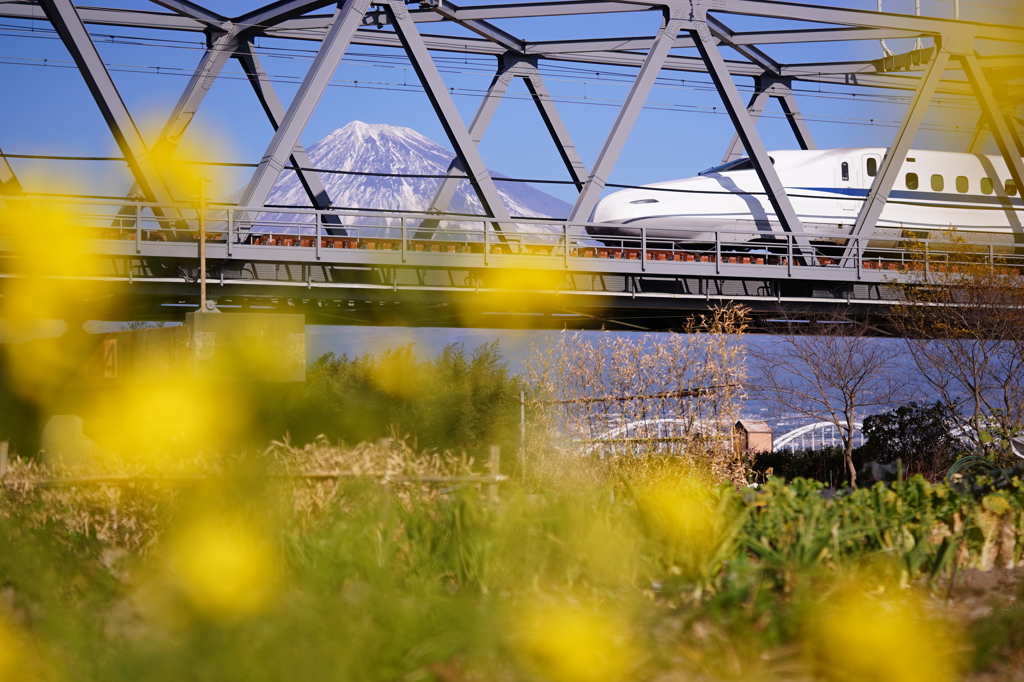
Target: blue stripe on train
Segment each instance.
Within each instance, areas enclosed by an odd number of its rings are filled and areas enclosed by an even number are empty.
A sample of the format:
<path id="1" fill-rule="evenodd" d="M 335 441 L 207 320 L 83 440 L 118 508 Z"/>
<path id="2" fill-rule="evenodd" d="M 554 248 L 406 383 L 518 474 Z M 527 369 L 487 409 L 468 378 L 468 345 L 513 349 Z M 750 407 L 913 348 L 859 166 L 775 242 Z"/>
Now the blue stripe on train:
<path id="1" fill-rule="evenodd" d="M 928 202 L 941 202 L 959 204 L 988 204 L 1001 207 L 1003 201 L 1008 199 L 1013 207 L 1024 207 L 1024 199 L 1013 197 L 1002 197 L 994 195 L 982 195 L 958 194 L 905 190 L 894 190 L 890 192 L 889 197 L 895 199 L 915 199 Z M 858 188 L 797 187 L 792 189 L 800 190 L 825 192 L 835 194 L 839 194 L 853 198 L 866 198 L 869 190 Z"/>

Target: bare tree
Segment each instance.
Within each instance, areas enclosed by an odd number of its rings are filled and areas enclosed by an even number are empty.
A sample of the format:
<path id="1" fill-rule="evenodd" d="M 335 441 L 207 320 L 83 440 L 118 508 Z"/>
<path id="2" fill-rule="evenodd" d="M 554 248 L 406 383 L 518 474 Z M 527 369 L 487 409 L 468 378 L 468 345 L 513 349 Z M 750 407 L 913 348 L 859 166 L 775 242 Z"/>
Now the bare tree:
<path id="1" fill-rule="evenodd" d="M 732 444 L 733 427 L 742 406 L 745 350 L 742 337 L 746 327 L 746 310 L 739 308 L 725 308 L 690 320 L 682 330 L 687 333 L 584 335 L 578 332 L 564 332 L 544 347 L 534 347 L 524 362 L 537 409 L 537 421 L 542 422 L 542 442 L 534 443 L 532 449 L 556 451 L 566 454 L 637 455 L 669 455 L 685 459 L 717 481 L 730 480 L 739 485 L 745 483 L 745 472 Z"/>
<path id="2" fill-rule="evenodd" d="M 844 448 L 844 461 L 851 485 L 856 485 L 857 473 L 852 459 L 856 420 L 869 410 L 889 407 L 909 396 L 906 377 L 900 362 L 903 349 L 896 341 L 868 336 L 874 327 L 867 321 L 850 319 L 834 314 L 802 320 L 789 320 L 779 323 L 778 334 L 768 343 L 750 344 L 751 375 L 749 387 L 751 395 L 771 404 L 779 412 L 795 413 L 807 418 L 830 423 L 839 432 Z"/>
<path id="3" fill-rule="evenodd" d="M 949 417 L 973 443 L 978 454 L 1003 454 L 1009 450 L 1009 438 L 1024 432 L 1024 276 L 1003 262 L 954 235 L 937 248 L 934 244 L 923 258 L 928 268 L 898 282 L 905 294 L 905 303 L 899 307 L 897 321 L 910 354 L 925 383 L 949 408 Z"/>

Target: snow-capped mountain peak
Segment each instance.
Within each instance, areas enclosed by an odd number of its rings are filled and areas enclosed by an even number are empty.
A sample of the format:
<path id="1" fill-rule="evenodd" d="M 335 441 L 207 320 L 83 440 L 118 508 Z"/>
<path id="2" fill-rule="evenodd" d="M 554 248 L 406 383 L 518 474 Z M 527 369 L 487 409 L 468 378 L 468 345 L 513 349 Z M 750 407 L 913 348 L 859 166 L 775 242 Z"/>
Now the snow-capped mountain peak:
<path id="1" fill-rule="evenodd" d="M 385 211 L 426 211 L 441 181 L 437 178 L 404 176 L 444 176 L 455 154 L 411 128 L 354 121 L 328 134 L 307 150 L 313 166 L 319 169 L 360 173 L 356 175 L 323 172 L 319 174 L 335 208 L 367 209 Z M 491 171 L 508 212 L 514 217 L 565 218 L 571 208 L 568 204 L 524 183 L 499 182 L 504 176 Z M 268 200 L 270 206 L 309 206 L 310 202 L 294 171 L 284 171 Z M 451 213 L 484 215 L 482 205 L 469 182 L 463 179 L 448 209 Z M 364 224 L 381 224 L 379 220 L 368 219 Z M 390 174 L 390 176 L 362 175 L 362 173 Z"/>

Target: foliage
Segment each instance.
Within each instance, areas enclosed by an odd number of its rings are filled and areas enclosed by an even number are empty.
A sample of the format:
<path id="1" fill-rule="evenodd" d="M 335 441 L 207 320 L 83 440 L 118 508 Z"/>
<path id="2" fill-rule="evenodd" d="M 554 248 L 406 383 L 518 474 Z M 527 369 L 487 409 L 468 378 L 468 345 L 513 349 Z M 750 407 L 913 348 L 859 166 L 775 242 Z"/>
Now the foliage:
<path id="1" fill-rule="evenodd" d="M 410 345 L 375 356 L 368 354 L 355 358 L 328 353 L 309 365 L 305 386 L 297 390 L 286 405 L 279 428 L 297 442 L 310 442 L 322 435 L 333 441 L 355 443 L 393 436 L 411 441 L 421 448 L 467 452 L 476 457 L 484 456 L 488 445 L 498 444 L 508 453 L 515 452 L 519 444 L 519 410 L 521 382 L 509 372 L 496 341 L 467 352 L 463 344 L 449 344 L 435 358 L 421 362 Z"/>
<path id="2" fill-rule="evenodd" d="M 900 459 L 904 470 L 908 476 L 919 474 L 932 481 L 940 480 L 952 464 L 965 449 L 961 441 L 950 434 L 951 421 L 948 408 L 940 402 L 930 405 L 912 402 L 887 412 L 868 416 L 864 419 L 862 432 L 866 440 L 859 453 L 862 460 L 871 460 L 887 463 Z"/>
<path id="3" fill-rule="evenodd" d="M 892 283 L 903 290 L 905 303 L 897 308 L 896 323 L 921 379 L 944 404 L 950 406 L 949 416 L 973 442 L 978 455 L 1007 456 L 1008 438 L 1024 431 L 1024 277 L 1018 269 L 1008 267 L 997 258 L 990 263 L 987 249 L 970 243 L 954 232 L 949 232 L 945 244 L 932 244 L 927 251 L 911 241 L 908 248 L 927 264 L 927 270 Z"/>
<path id="4" fill-rule="evenodd" d="M 849 320 L 842 310 L 831 314 L 807 316 L 809 320 L 782 319 L 775 324 L 779 335 L 771 346 L 756 347 L 751 350 L 752 366 L 751 393 L 780 411 L 793 413 L 815 421 L 826 421 L 834 427 L 843 443 L 847 478 L 851 486 L 857 483 L 857 468 L 853 460 L 855 424 L 864 412 L 898 403 L 906 392 L 906 382 L 898 375 L 900 350 L 892 344 L 872 336 L 873 324 L 870 320 Z"/>
<path id="5" fill-rule="evenodd" d="M 34 487 L 39 477 L 85 473 L 47 471 L 16 461 L 0 499 L 0 669 L 8 678 L 99 680 L 239 679 L 580 680 L 673 679 L 845 680 L 953 680 L 961 663 L 982 669 L 1014 655 L 1016 641 L 982 624 L 969 625 L 968 636 L 978 644 L 973 660 L 928 590 L 944 595 L 951 572 L 1016 565 L 1023 549 L 1024 485 L 1016 480 L 982 495 L 920 478 L 827 496 L 821 483 L 772 477 L 759 489 L 708 486 L 692 478 L 678 459 L 593 458 L 547 459 L 528 482 L 507 484 L 497 505 L 473 486 L 442 489 L 415 482 L 424 476 L 465 474 L 466 463 L 378 445 L 344 450 L 321 442 L 300 448 L 280 444 L 261 457 L 239 457 L 200 465 L 201 484 L 165 480 L 157 486 Z M 122 528 L 149 514 L 150 542 L 129 541 L 130 534 L 102 532 L 115 517 Z M 329 470 L 362 473 L 367 477 L 296 479 L 285 474 Z M 1017 616 L 999 611 L 994 624 L 1016 622 Z"/>
<path id="6" fill-rule="evenodd" d="M 786 450 L 758 453 L 753 461 L 752 468 L 760 478 L 771 475 L 787 480 L 802 478 L 820 481 L 831 487 L 839 487 L 846 476 L 847 469 L 842 446 L 833 446 L 820 448 L 808 448 L 791 451 Z M 853 457 L 854 465 L 859 469 L 863 462 L 859 456 L 859 450 L 854 450 Z"/>

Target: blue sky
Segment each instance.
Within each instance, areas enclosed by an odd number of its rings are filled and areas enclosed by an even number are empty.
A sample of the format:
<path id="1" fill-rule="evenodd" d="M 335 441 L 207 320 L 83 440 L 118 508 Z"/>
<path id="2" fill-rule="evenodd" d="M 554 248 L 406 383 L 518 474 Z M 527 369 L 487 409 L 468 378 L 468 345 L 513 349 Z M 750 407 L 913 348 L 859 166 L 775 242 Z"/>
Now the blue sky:
<path id="1" fill-rule="evenodd" d="M 0 110 L 0 147 L 5 153 L 95 156 L 118 156 L 118 151 L 76 70 L 69 67 L 69 55 L 44 22 L 0 21 L 0 77 L 11 96 Z M 731 126 L 705 75 L 664 72 L 612 175 L 612 183 L 641 184 L 688 176 L 719 161 L 731 136 Z M 353 45 L 301 139 L 307 146 L 352 120 L 411 127 L 446 146 L 450 146 L 409 65 L 398 52 Z M 202 52 L 199 34 L 92 27 L 96 43 L 132 113 L 150 141 L 155 137 Z M 887 146 L 905 106 L 907 93 L 845 89 L 803 83 L 797 85 L 800 104 L 820 147 Z M 234 61 L 210 91 L 185 140 L 201 141 L 198 160 L 258 162 L 273 132 Z M 585 162 L 592 165 L 629 85 L 630 69 L 542 62 L 543 74 Z M 520 81 L 515 81 L 480 147 L 488 167 L 512 177 L 566 180 L 566 174 Z M 498 22 L 507 31 L 531 40 L 654 34 L 661 18 L 655 12 Z M 30 190 L 43 191 L 52 177 L 72 178 L 76 187 L 101 194 L 120 194 L 132 183 L 123 163 L 33 162 L 15 160 L 11 162 Z M 470 120 L 495 66 L 493 58 L 434 53 L 465 120 Z M 289 101 L 316 48 L 316 43 L 259 39 L 264 66 L 275 79 L 282 100 Z M 943 102 L 931 111 L 925 127 L 916 143 L 919 147 L 962 150 L 978 115 L 975 109 Z M 882 53 L 877 41 L 833 45 L 774 46 L 766 51 L 783 62 L 878 58 Z M 1016 0 L 981 0 L 963 4 L 963 18 L 1018 23 L 1024 18 Z M 792 148 L 796 143 L 774 104 L 758 127 L 769 149 Z M 793 23 L 722 16 L 736 30 L 783 28 Z M 951 17 L 952 1 L 922 0 L 925 15 Z M 209 2 L 210 8 L 230 16 L 251 8 L 246 2 Z M 885 10 L 913 13 L 913 0 L 885 0 Z M 540 187 L 570 202 L 573 188 L 547 185 Z M 103 3 L 150 10 L 158 8 L 139 0 Z M 866 9 L 875 7 L 875 0 L 847 0 L 843 5 Z M 237 170 L 227 184 L 243 186 L 249 171 Z M 910 49 L 910 41 L 891 41 L 895 51 Z M 750 79 L 738 79 L 741 89 L 749 90 Z M 434 23 L 423 31 L 445 30 Z"/>

